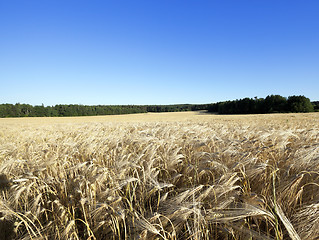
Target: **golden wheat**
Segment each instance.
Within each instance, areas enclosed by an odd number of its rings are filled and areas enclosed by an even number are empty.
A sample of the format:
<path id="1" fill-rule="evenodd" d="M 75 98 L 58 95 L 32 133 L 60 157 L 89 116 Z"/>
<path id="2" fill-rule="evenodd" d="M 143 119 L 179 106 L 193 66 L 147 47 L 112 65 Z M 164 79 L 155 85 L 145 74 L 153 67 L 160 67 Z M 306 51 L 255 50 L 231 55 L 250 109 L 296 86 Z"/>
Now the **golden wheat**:
<path id="1" fill-rule="evenodd" d="M 304 114 L 288 114 L 233 116 L 210 115 L 195 113 L 164 113 L 97 117 L 0 119 L 0 239 L 7 239 L 275 239 L 316 239 L 319 234 L 319 117 L 318 113 Z"/>

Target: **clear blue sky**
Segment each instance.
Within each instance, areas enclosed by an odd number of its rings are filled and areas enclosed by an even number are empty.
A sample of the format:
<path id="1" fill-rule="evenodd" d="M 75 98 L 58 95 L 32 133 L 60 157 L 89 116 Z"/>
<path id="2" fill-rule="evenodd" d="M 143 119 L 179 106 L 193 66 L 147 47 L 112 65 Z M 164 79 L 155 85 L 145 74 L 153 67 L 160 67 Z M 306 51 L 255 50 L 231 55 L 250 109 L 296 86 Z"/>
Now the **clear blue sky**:
<path id="1" fill-rule="evenodd" d="M 28 103 L 33 105 L 78 104 L 162 104 L 185 103 L 206 103 L 250 97 L 265 97 L 270 94 L 279 94 L 283 96 L 304 95 L 313 100 L 319 100 L 319 0 L 206 0 L 36 0 L 0 0 L 0 103 Z"/>

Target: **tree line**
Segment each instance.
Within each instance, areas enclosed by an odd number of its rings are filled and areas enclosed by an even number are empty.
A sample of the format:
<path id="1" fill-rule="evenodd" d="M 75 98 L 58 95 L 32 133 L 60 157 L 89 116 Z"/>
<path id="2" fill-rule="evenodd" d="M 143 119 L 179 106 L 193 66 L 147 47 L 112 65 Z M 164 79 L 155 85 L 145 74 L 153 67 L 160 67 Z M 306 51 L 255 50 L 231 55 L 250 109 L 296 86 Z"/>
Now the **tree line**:
<path id="1" fill-rule="evenodd" d="M 289 96 L 288 98 L 277 95 L 270 95 L 265 98 L 245 98 L 237 100 L 220 102 L 208 104 L 185 104 L 163 105 L 94 105 L 62 104 L 51 106 L 38 105 L 34 106 L 27 104 L 22 104 L 18 103 L 14 104 L 0 104 L 0 117 L 54 117 L 77 116 L 113 115 L 122 114 L 142 113 L 153 112 L 167 112 L 190 111 L 206 110 L 209 112 L 213 112 L 221 114 L 250 114 L 273 113 L 302 112 L 306 112 L 319 111 L 319 101 L 312 102 L 304 96 Z"/>
<path id="2" fill-rule="evenodd" d="M 200 104 L 196 105 L 192 104 L 159 105 L 96 105 L 92 106 L 88 105 L 79 105 L 75 104 L 63 105 L 48 106 L 40 105 L 33 106 L 29 104 L 23 104 L 18 103 L 14 104 L 0 104 L 0 117 L 4 118 L 5 117 L 54 117 L 77 116 L 85 116 L 108 115 L 129 114 L 136 113 L 159 112 L 170 112 L 185 111 L 208 110 L 208 104 Z"/>
<path id="3" fill-rule="evenodd" d="M 208 107 L 208 112 L 216 112 L 220 114 L 253 114 L 276 113 L 302 112 L 308 112 L 319 111 L 319 102 L 311 102 L 310 99 L 304 96 L 289 96 L 288 98 L 278 95 L 269 95 L 265 98 L 245 98 L 237 100 L 220 102 L 212 104 Z"/>

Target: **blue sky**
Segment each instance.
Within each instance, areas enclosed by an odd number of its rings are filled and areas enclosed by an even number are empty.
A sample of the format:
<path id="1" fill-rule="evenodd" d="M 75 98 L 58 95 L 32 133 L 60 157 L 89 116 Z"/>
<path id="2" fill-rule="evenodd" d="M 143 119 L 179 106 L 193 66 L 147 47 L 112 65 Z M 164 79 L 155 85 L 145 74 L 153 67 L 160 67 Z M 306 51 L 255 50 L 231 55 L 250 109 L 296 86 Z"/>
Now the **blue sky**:
<path id="1" fill-rule="evenodd" d="M 279 94 L 283 96 L 304 95 L 313 100 L 319 100 L 319 1 L 269 0 L 133 0 L 0 0 L 0 80 L 1 86 L 0 103 L 28 103 L 33 105 L 78 104 L 162 104 L 185 103 L 206 103 L 250 97 L 265 97 L 270 94 Z"/>

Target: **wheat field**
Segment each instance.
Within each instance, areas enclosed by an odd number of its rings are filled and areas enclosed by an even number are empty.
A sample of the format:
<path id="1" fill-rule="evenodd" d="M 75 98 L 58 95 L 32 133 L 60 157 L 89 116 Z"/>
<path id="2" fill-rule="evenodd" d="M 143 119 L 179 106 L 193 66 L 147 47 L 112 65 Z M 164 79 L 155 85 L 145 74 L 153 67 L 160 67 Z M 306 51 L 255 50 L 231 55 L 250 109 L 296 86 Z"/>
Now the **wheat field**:
<path id="1" fill-rule="evenodd" d="M 0 239 L 319 239 L 319 113 L 300 114 L 242 115 L 227 116 L 190 112 L 178 113 L 161 113 L 90 117 L 0 119 Z"/>

